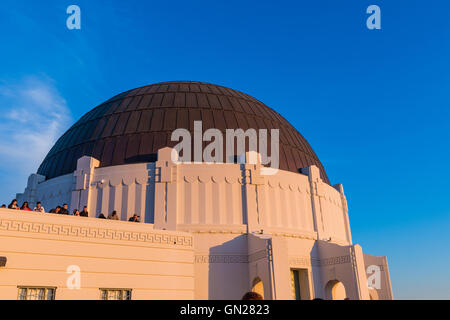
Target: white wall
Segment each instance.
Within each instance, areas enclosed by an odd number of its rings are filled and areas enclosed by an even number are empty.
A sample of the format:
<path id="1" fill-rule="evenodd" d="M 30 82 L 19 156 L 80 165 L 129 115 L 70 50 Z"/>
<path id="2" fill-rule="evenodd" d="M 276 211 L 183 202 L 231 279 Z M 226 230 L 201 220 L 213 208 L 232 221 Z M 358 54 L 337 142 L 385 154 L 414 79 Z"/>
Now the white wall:
<path id="1" fill-rule="evenodd" d="M 0 268 L 0 299 L 17 299 L 18 286 L 57 287 L 56 299 L 99 299 L 100 293 L 99 288 L 115 288 L 132 289 L 132 299 L 194 299 L 194 240 L 191 234 L 158 230 L 154 230 L 152 225 L 117 221 L 49 214 L 40 214 L 4 209 L 0 209 L 0 254 L 7 257 L 6 267 Z M 81 290 L 69 290 L 66 283 L 69 276 L 66 272 L 69 265 L 78 265 L 81 270 Z"/>
<path id="2" fill-rule="evenodd" d="M 324 289 L 327 282 L 336 278 L 342 279 L 350 298 L 368 298 L 367 288 L 360 287 L 365 280 L 364 261 L 360 247 L 352 245 L 347 204 L 342 185 L 330 186 L 320 179 L 319 168 L 312 166 L 304 169 L 301 174 L 279 170 L 275 175 L 263 175 L 259 163 L 234 164 L 176 163 L 171 162 L 172 149 L 164 148 L 159 150 L 157 163 L 125 165 L 100 168 L 97 160 L 87 157 L 79 158 L 77 169 L 73 174 L 50 180 L 27 188 L 36 190 L 37 195 L 49 202 L 43 203 L 54 205 L 51 201 L 70 202 L 72 209 L 88 205 L 90 216 L 94 217 L 101 213 L 107 215 L 116 209 L 122 220 L 126 220 L 135 213 L 141 216 L 141 221 L 156 229 L 189 232 L 195 240 L 194 251 L 195 299 L 238 299 L 252 287 L 252 281 L 257 277 L 262 278 L 266 297 L 281 299 L 293 299 L 290 275 L 290 269 L 307 269 L 310 297 L 325 297 Z M 274 251 L 263 254 L 269 242 Z"/>

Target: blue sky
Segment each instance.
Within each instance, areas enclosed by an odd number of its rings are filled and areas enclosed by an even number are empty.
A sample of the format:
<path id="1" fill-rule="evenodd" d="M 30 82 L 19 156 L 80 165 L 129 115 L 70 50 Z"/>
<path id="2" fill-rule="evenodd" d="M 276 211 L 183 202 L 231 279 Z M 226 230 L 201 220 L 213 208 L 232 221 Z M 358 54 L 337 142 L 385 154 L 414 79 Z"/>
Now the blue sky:
<path id="1" fill-rule="evenodd" d="M 362 0 L 346 1 L 144 1 L 41 1 L 3 0 L 0 11 L 0 182 L 0 202 L 8 203 L 16 192 L 22 192 L 29 173 L 34 172 L 53 143 L 69 126 L 86 112 L 117 93 L 143 85 L 170 80 L 190 80 L 210 82 L 230 87 L 253 95 L 285 116 L 309 141 L 324 165 L 332 183 L 342 183 L 348 198 L 353 239 L 369 254 L 388 256 L 395 298 L 450 298 L 448 266 L 450 262 L 450 202 L 449 132 L 450 108 L 450 3 L 446 1 L 366 1 Z M 72 4 L 81 6 L 82 30 L 67 30 L 65 9 Z M 381 7 L 381 30 L 367 30 L 365 9 L 373 3 Z"/>

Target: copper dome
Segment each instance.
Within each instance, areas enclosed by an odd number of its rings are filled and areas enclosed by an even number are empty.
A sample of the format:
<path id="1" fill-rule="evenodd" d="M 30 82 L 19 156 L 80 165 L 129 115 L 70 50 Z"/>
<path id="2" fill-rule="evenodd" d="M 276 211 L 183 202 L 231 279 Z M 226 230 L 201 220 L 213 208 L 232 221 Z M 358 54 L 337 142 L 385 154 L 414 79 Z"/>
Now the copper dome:
<path id="1" fill-rule="evenodd" d="M 171 133 L 178 128 L 185 128 L 193 132 L 193 121 L 202 120 L 204 131 L 210 128 L 224 129 L 279 129 L 280 169 L 299 173 L 299 169 L 312 165 L 318 166 L 323 180 L 329 183 L 326 173 L 320 161 L 306 140 L 289 122 L 276 112 L 251 96 L 235 90 L 207 83 L 186 81 L 175 81 L 149 85 L 122 93 L 101 104 L 86 114 L 69 129 L 56 143 L 50 151 L 39 168 L 37 173 L 49 179 L 71 173 L 76 170 L 77 159 L 85 155 L 91 156 L 99 160 L 102 167 L 134 163 L 150 162 L 155 161 L 158 149 L 167 146 L 174 147 L 178 142 L 171 142 Z"/>

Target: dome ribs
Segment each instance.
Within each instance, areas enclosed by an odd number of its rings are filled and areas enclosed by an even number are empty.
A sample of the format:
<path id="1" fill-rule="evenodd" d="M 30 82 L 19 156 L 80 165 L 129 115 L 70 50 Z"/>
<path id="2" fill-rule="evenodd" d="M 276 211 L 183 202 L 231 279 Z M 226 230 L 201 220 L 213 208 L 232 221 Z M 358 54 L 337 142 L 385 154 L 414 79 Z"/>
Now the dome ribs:
<path id="1" fill-rule="evenodd" d="M 163 130 L 166 131 L 173 131 L 177 129 L 177 110 L 174 108 L 166 110 L 165 111 L 164 122 L 164 126 Z"/>
<path id="2" fill-rule="evenodd" d="M 133 97 L 129 104 L 126 108 L 125 111 L 132 111 L 136 110 L 139 106 L 141 101 L 143 98 L 143 96 L 136 96 L 134 97 Z"/>
<path id="3" fill-rule="evenodd" d="M 128 121 L 130 117 L 131 112 L 124 112 L 126 113 L 121 113 L 115 127 L 113 131 L 112 136 L 119 136 L 123 135 L 124 132 L 127 125 Z"/>
<path id="4" fill-rule="evenodd" d="M 189 85 L 186 83 L 180 83 L 179 87 L 179 91 L 182 92 L 189 92 Z"/>
<path id="5" fill-rule="evenodd" d="M 176 94 L 175 92 L 174 104 L 172 104 L 176 107 L 185 107 L 186 105 L 186 93 L 182 92 L 177 92 Z"/>
<path id="6" fill-rule="evenodd" d="M 141 135 L 130 135 L 128 141 L 125 154 L 125 163 L 129 163 L 133 161 L 139 154 L 139 151 L 141 139 Z"/>
<path id="7" fill-rule="evenodd" d="M 255 119 L 249 117 L 247 118 L 241 113 L 235 113 L 236 119 L 238 123 L 238 127 L 244 130 L 246 130 L 250 127 L 252 127 L 253 126 L 249 126 L 249 121 L 248 123 L 247 119 L 250 121 Z"/>
<path id="8" fill-rule="evenodd" d="M 243 113 L 245 112 L 242 107 L 240 103 L 239 103 L 237 98 L 233 97 L 229 97 L 229 100 L 234 110 L 238 112 Z"/>
<path id="9" fill-rule="evenodd" d="M 209 106 L 210 106 L 215 109 L 222 109 L 222 107 L 219 100 L 217 96 L 212 94 L 207 94 L 207 98 L 209 103 L 208 102 Z"/>
<path id="10" fill-rule="evenodd" d="M 104 148 L 104 144 L 105 144 L 104 140 L 98 140 L 95 144 L 92 156 L 93 157 L 97 159 L 101 159 L 102 157 L 103 150 Z"/>
<path id="11" fill-rule="evenodd" d="M 252 109 L 247 102 L 247 101 L 241 99 L 237 99 L 237 100 L 240 104 L 245 113 L 252 115 L 256 115 L 256 114 Z"/>
<path id="12" fill-rule="evenodd" d="M 120 113 L 124 112 L 135 97 L 128 97 L 123 100 L 122 101 L 116 109 L 115 111 L 114 109 L 114 113 Z"/>
<path id="13" fill-rule="evenodd" d="M 222 131 L 224 133 L 227 128 L 227 124 L 225 120 L 225 116 L 223 110 L 218 110 L 214 109 L 213 111 L 212 109 L 213 114 L 214 124 L 214 128 L 216 128 Z M 230 128 L 229 126 L 228 128 Z"/>
<path id="14" fill-rule="evenodd" d="M 174 146 L 177 142 L 170 141 L 171 133 L 178 128 L 185 128 L 193 134 L 194 121 L 201 120 L 203 124 L 203 132 L 210 128 L 216 128 L 225 133 L 227 128 L 248 130 L 246 129 L 268 129 L 268 154 L 271 155 L 271 129 L 280 129 L 280 169 L 297 172 L 301 168 L 314 164 L 320 168 L 322 179 L 329 183 L 323 166 L 307 141 L 292 125 L 278 113 L 253 97 L 236 90 L 203 82 L 183 81 L 172 81 L 145 86 L 121 93 L 94 108 L 79 119 L 53 146 L 37 171 L 48 179 L 72 172 L 76 169 L 77 159 L 83 155 L 93 156 L 101 161 L 101 167 L 124 164 L 155 161 L 158 149 L 165 146 Z M 204 148 L 209 142 L 204 142 Z"/>
<path id="15" fill-rule="evenodd" d="M 202 118 L 203 132 L 210 128 L 214 128 L 214 121 L 213 114 L 212 110 L 208 109 L 202 109 L 201 112 Z"/>
<path id="16" fill-rule="evenodd" d="M 198 104 L 196 94 L 194 93 L 186 93 L 186 102 L 185 104 L 186 108 L 198 108 Z"/>
<path id="17" fill-rule="evenodd" d="M 115 140 L 114 140 L 110 138 L 106 139 L 104 148 L 101 160 L 102 166 L 111 166 L 112 164 L 113 156 L 115 145 Z"/>
<path id="18" fill-rule="evenodd" d="M 175 83 L 170 83 L 168 88 L 168 92 L 178 92 L 179 90 L 179 84 Z"/>
<path id="19" fill-rule="evenodd" d="M 157 131 L 161 131 L 162 129 L 164 118 L 164 110 L 162 109 L 155 109 L 153 113 L 153 115 L 151 123 L 150 130 L 154 132 Z"/>
<path id="20" fill-rule="evenodd" d="M 154 135 L 153 149 L 153 153 L 157 153 L 158 150 L 167 146 L 170 139 L 168 139 L 168 135 L 166 133 L 160 132 L 156 132 Z"/>
<path id="21" fill-rule="evenodd" d="M 209 107 L 209 103 L 206 94 L 202 93 L 197 93 L 196 95 L 197 99 L 198 107 L 203 108 L 207 108 Z"/>
<path id="22" fill-rule="evenodd" d="M 139 151 L 139 154 L 137 155 L 148 155 L 153 153 L 153 145 L 154 135 L 149 133 L 144 133 L 146 134 L 141 135 Z"/>
<path id="23" fill-rule="evenodd" d="M 232 106 L 229 100 L 226 96 L 218 96 L 218 98 L 222 108 L 225 110 L 233 110 Z"/>
<path id="24" fill-rule="evenodd" d="M 120 104 L 123 103 L 123 100 L 115 100 L 117 101 L 113 102 L 104 114 L 99 116 L 109 115 L 115 113 L 116 109 L 119 108 Z M 126 97 L 125 99 L 127 99 Z"/>
<path id="25" fill-rule="evenodd" d="M 202 115 L 200 109 L 190 109 L 189 112 L 189 131 L 192 132 L 194 131 L 194 121 L 202 121 Z"/>
<path id="26" fill-rule="evenodd" d="M 135 133 L 138 127 L 139 122 L 141 117 L 142 111 L 133 111 L 130 116 L 127 124 L 125 130 L 125 134 L 130 134 Z"/>
<path id="27" fill-rule="evenodd" d="M 189 86 L 190 92 L 201 92 L 200 89 L 199 85 L 195 84 L 190 84 Z"/>
<path id="28" fill-rule="evenodd" d="M 200 86 L 199 84 L 200 91 L 203 93 L 212 93 L 212 92 L 209 87 L 209 86 L 202 84 Z"/>
<path id="29" fill-rule="evenodd" d="M 146 109 L 148 110 L 143 110 L 140 117 L 137 131 L 140 132 L 146 132 L 150 131 L 151 123 L 154 110 L 152 109 Z"/>
<path id="30" fill-rule="evenodd" d="M 93 152 L 95 144 L 94 142 L 89 142 L 85 144 L 84 147 L 82 155 L 84 156 L 86 155 L 88 156 L 93 154 Z"/>
<path id="31" fill-rule="evenodd" d="M 177 124 L 176 123 L 177 128 L 183 128 L 189 130 L 189 113 L 188 109 L 184 108 L 182 109 L 178 109 Z"/>
<path id="32" fill-rule="evenodd" d="M 117 139 L 114 150 L 112 161 L 112 165 L 118 165 L 123 164 L 123 159 L 125 159 L 126 151 L 129 138 L 128 136 L 122 136 Z"/>
<path id="33" fill-rule="evenodd" d="M 155 85 L 151 85 L 149 89 L 148 91 L 147 89 L 147 94 L 152 94 L 158 92 L 158 90 L 160 86 L 161 85 L 156 84 Z"/>
<path id="34" fill-rule="evenodd" d="M 219 89 L 219 87 L 215 86 L 210 86 L 212 85 L 208 86 L 208 89 L 209 87 L 211 93 L 215 96 L 221 95 L 222 93 Z"/>
<path id="35" fill-rule="evenodd" d="M 115 114 L 111 116 L 110 116 L 102 133 L 102 138 L 106 138 L 111 136 L 115 127 L 116 124 L 119 118 L 119 114 Z"/>
<path id="36" fill-rule="evenodd" d="M 153 96 L 151 95 L 144 95 L 140 101 L 138 106 L 137 106 L 136 110 L 148 109 L 149 107 Z"/>
<path id="37" fill-rule="evenodd" d="M 173 107 L 174 105 L 174 103 L 175 93 L 171 92 L 167 93 L 166 92 L 163 96 L 163 98 L 160 106 L 169 107 Z"/>
<path id="38" fill-rule="evenodd" d="M 169 85 L 167 84 L 163 84 L 158 88 L 158 92 L 164 93 L 168 91 L 169 87 Z"/>
<path id="39" fill-rule="evenodd" d="M 161 106 L 161 105 L 163 98 L 163 94 L 159 93 L 155 93 L 157 94 L 154 94 L 152 99 L 151 102 L 150 106 L 153 107 L 157 107 Z"/>
<path id="40" fill-rule="evenodd" d="M 238 124 L 235 116 L 233 112 L 228 110 L 225 110 L 224 113 L 225 121 L 228 129 L 229 128 L 238 128 Z"/>

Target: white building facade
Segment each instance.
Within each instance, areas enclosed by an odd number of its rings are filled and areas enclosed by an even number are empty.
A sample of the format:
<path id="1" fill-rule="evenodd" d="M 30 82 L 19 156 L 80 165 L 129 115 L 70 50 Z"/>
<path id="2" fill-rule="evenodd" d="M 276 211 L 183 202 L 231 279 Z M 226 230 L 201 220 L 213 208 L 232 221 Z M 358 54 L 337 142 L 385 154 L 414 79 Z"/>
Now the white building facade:
<path id="1" fill-rule="evenodd" d="M 120 138 L 115 147 L 111 161 L 106 157 L 108 141 L 102 152 L 96 152 L 97 141 L 89 154 L 78 143 L 60 150 L 83 150 L 66 157 L 67 166 L 51 159 L 60 156 L 53 150 L 39 170 L 49 172 L 50 178 L 40 174 L 31 175 L 24 193 L 16 195 L 19 202 L 28 201 L 32 206 L 39 200 L 47 210 L 68 203 L 71 210 L 88 206 L 89 218 L 18 212 L 0 209 L 0 254 L 8 261 L 0 270 L 0 279 L 9 279 L 0 291 L 0 299 L 17 299 L 17 290 L 52 287 L 59 299 L 99 299 L 106 290 L 125 290 L 134 299 L 239 299 L 248 291 L 257 291 L 267 299 L 393 299 L 386 257 L 376 257 L 363 253 L 361 246 L 352 242 L 347 203 L 342 185 L 329 185 L 321 163 L 300 135 L 298 145 L 292 133 L 284 131 L 285 166 L 272 175 L 263 175 L 261 162 L 252 163 L 247 159 L 260 159 L 247 150 L 244 163 L 180 163 L 173 160 L 174 150 L 164 141 L 159 148 L 153 138 L 153 152 L 157 150 L 155 161 L 137 161 L 133 163 L 121 163 L 118 154 L 124 153 L 124 159 L 136 158 L 138 154 L 129 154 L 128 148 L 122 152 Z M 149 107 L 160 90 L 170 91 L 171 83 L 137 89 L 119 97 L 121 102 L 110 101 L 114 110 L 103 125 L 106 129 L 117 111 L 115 128 L 102 138 L 110 140 L 125 112 L 129 112 L 119 134 L 126 133 L 132 120 L 139 129 L 143 120 L 157 123 L 144 117 L 147 109 L 139 107 L 149 94 L 153 94 Z M 208 87 L 210 91 L 223 90 L 217 96 L 225 119 L 227 115 L 225 98 L 230 102 L 248 103 L 255 110 L 256 101 L 241 93 L 230 92 L 220 87 Z M 78 290 L 68 290 L 66 280 L 66 267 L 78 264 L 83 280 Z M 186 101 L 195 88 L 192 83 L 178 83 L 171 103 L 175 104 L 178 96 L 183 95 Z M 176 117 L 171 118 L 162 98 L 152 110 L 154 118 L 158 108 L 165 108 L 165 120 L 179 122 L 183 109 L 179 107 Z M 105 216 L 116 210 L 121 221 L 102 220 L 95 218 L 102 212 Z M 200 105 L 202 90 L 201 83 L 196 98 L 198 110 L 210 109 Z M 146 134 L 139 131 L 141 156 Z M 140 217 L 141 223 L 127 222 L 135 213 Z M 242 113 L 236 108 L 234 117 L 239 122 Z M 290 143 L 302 152 L 287 151 Z M 111 277 L 94 277 L 107 270 Z M 266 113 L 278 119 L 279 115 L 265 109 Z M 81 119 L 87 121 L 96 116 L 89 114 Z M 259 122 L 257 113 L 248 116 L 248 124 L 253 116 Z M 213 108 L 213 98 L 204 93 Z M 131 100 L 122 108 L 123 102 L 129 96 Z M 70 169 L 69 157 L 76 165 Z M 139 98 L 132 110 L 127 109 Z M 129 146 L 134 136 L 127 137 Z M 214 118 L 212 122 L 216 125 L 220 122 Z M 202 112 L 202 121 L 208 120 Z M 136 111 L 140 114 L 133 120 Z"/>
<path id="2" fill-rule="evenodd" d="M 366 256 L 359 245 L 352 243 L 347 204 L 342 185 L 330 186 L 322 181 L 317 167 L 313 166 L 303 169 L 304 175 L 280 170 L 274 175 L 260 175 L 261 164 L 198 164 L 172 163 L 171 156 L 173 149 L 165 148 L 159 151 L 157 163 L 137 164 L 99 168 L 99 161 L 90 157 L 82 157 L 74 174 L 47 181 L 36 175 L 32 176 L 24 194 L 18 196 L 19 201 L 40 199 L 44 206 L 49 208 L 65 202 L 69 203 L 71 209 L 87 206 L 91 217 L 117 210 L 124 224 L 129 224 L 128 219 L 135 214 L 141 216 L 141 222 L 152 225 L 153 229 L 191 235 L 193 240 L 193 289 L 191 299 L 238 299 L 246 292 L 252 290 L 260 291 L 266 299 L 310 299 L 314 298 L 331 299 L 393 299 L 386 257 Z M 368 277 L 379 276 L 378 282 L 368 283 Z"/>

